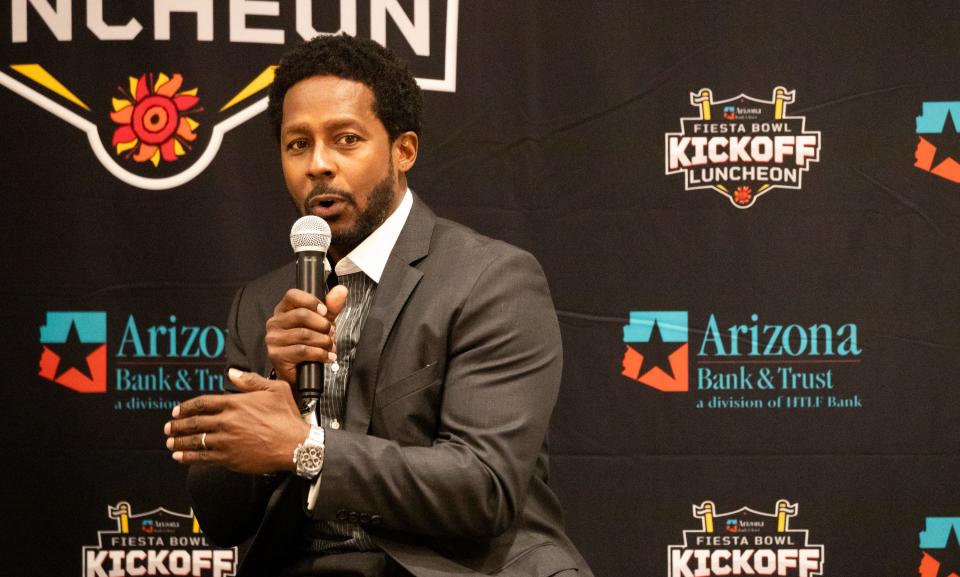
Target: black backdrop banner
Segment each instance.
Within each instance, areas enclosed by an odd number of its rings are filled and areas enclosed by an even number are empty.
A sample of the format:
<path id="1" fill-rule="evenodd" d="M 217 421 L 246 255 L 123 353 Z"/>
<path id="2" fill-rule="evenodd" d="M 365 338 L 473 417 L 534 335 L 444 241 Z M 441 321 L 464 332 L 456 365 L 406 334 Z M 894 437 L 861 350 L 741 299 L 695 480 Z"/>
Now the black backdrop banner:
<path id="1" fill-rule="evenodd" d="M 3 110 L 2 302 L 4 517 L 0 575 L 232 575 L 241 551 L 213 547 L 193 518 L 181 468 L 166 452 L 161 428 L 177 401 L 221 389 L 226 310 L 239 285 L 291 259 L 286 233 L 297 214 L 283 187 L 276 144 L 263 111 L 277 58 L 303 37 L 341 31 L 378 40 L 408 60 L 426 95 L 423 147 L 410 186 L 438 213 L 530 250 L 545 267 L 563 330 L 565 371 L 551 432 L 552 482 L 565 504 L 568 531 L 598 575 L 614 577 L 746 575 L 939 577 L 960 571 L 960 497 L 952 484 L 960 470 L 957 377 L 960 367 L 960 87 L 960 9 L 956 2 L 508 2 L 441 0 L 143 0 L 12 0 L 0 8 L 0 106 Z"/>

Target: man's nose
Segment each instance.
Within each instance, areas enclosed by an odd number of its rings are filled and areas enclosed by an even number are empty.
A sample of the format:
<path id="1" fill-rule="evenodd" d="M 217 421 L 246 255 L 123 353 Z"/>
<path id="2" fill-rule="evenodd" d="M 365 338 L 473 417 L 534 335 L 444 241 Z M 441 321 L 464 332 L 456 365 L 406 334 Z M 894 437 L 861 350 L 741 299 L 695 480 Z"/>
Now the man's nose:
<path id="1" fill-rule="evenodd" d="M 312 152 L 311 160 L 309 168 L 310 176 L 314 178 L 333 177 L 336 173 L 336 165 L 332 158 L 331 152 L 326 146 L 316 146 Z"/>

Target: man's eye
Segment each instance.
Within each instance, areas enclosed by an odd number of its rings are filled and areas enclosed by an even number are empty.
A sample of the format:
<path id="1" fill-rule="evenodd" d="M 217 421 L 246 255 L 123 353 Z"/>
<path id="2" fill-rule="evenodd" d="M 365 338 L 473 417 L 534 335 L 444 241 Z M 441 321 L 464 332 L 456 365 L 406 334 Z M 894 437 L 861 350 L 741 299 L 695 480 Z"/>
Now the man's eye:
<path id="1" fill-rule="evenodd" d="M 360 142 L 360 137 L 354 134 L 347 134 L 342 136 L 341 136 L 339 140 L 341 144 L 348 145 L 354 145 Z"/>
<path id="2" fill-rule="evenodd" d="M 296 151 L 306 148 L 307 144 L 305 139 L 297 139 L 292 141 L 287 144 L 287 149 Z"/>

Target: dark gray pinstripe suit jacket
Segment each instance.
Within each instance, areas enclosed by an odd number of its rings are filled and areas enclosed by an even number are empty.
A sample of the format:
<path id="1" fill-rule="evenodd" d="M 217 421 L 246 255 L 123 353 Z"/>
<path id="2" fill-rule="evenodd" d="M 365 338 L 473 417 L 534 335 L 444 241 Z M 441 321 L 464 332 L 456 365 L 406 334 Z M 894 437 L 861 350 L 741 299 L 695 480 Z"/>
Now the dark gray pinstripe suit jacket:
<path id="1" fill-rule="evenodd" d="M 562 529 L 562 510 L 548 484 L 546 433 L 560 383 L 562 357 L 559 327 L 544 275 L 535 259 L 527 253 L 435 216 L 418 198 L 390 256 L 361 335 L 350 376 L 344 428 L 326 431 L 326 453 L 319 502 L 316 511 L 304 512 L 305 481 L 287 474 L 278 485 L 210 466 L 193 466 L 188 482 L 202 528 L 215 543 L 228 546 L 255 537 L 241 566 L 241 575 L 269 575 L 287 561 L 307 518 L 358 521 L 388 555 L 419 577 L 496 575 L 501 577 L 546 576 L 576 568 L 582 577 L 593 575 Z M 294 266 L 289 265 L 250 283 L 238 293 L 230 318 L 229 364 L 266 374 L 271 370 L 263 343 L 264 323 L 285 291 L 294 284 Z"/>

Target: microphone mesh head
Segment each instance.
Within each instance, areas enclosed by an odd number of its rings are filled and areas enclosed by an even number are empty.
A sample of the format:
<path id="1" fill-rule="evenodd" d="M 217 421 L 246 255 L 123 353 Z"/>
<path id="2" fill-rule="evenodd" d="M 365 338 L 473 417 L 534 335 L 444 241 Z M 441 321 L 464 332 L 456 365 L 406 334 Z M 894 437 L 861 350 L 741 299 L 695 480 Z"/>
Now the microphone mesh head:
<path id="1" fill-rule="evenodd" d="M 290 243 L 295 253 L 306 251 L 326 253 L 331 241 L 331 233 L 329 225 L 320 217 L 312 215 L 300 217 L 294 224 L 290 233 Z"/>

